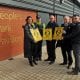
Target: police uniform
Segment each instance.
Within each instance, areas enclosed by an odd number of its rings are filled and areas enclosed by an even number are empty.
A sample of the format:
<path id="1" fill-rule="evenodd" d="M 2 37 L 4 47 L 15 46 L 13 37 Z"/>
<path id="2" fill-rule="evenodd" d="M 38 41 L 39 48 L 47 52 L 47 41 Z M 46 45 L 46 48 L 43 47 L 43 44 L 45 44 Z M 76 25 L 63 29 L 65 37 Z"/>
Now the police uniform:
<path id="1" fill-rule="evenodd" d="M 42 41 L 37 42 L 37 60 L 41 60 L 42 54 L 42 42 L 44 41 L 40 40 Z M 41 35 L 42 37 L 43 35 L 43 28 L 45 28 L 45 24 L 41 22 L 37 22 L 35 23 L 37 27 L 38 28 Z"/>

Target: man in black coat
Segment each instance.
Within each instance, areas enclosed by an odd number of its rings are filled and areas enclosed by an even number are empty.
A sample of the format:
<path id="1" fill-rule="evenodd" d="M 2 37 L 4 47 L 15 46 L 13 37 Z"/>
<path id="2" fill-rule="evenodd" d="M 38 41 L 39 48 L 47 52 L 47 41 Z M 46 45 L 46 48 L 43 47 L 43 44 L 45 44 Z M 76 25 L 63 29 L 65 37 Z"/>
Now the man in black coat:
<path id="1" fill-rule="evenodd" d="M 74 17 L 73 15 L 73 19 L 74 23 L 73 21 L 72 32 L 70 34 L 63 38 L 67 39 L 70 38 L 71 38 L 72 43 L 72 47 L 74 55 L 75 61 L 75 67 L 72 72 L 69 72 L 69 74 L 76 75 L 78 75 L 80 71 L 80 27 L 79 16 L 75 15 Z"/>
<path id="2" fill-rule="evenodd" d="M 72 59 L 72 53 L 71 55 L 72 48 L 71 39 L 69 37 L 68 39 L 64 39 L 60 41 L 61 45 L 60 43 L 61 47 L 61 48 L 63 59 L 63 63 L 59 64 L 62 65 L 67 65 L 68 62 L 68 69 L 72 64 L 73 60 Z M 69 16 L 65 16 L 64 19 L 64 23 L 60 26 L 63 27 L 64 27 L 63 36 L 64 38 L 67 34 L 68 36 L 71 32 L 71 24 L 69 22 L 70 19 Z"/>
<path id="3" fill-rule="evenodd" d="M 50 61 L 49 65 L 50 64 L 53 64 L 54 63 L 56 58 L 55 49 L 56 40 L 47 40 L 46 43 L 47 43 L 47 47 L 48 59 L 44 60 L 46 61 Z M 50 15 L 50 20 L 46 27 L 47 29 L 49 29 L 47 28 L 52 29 L 52 34 L 54 34 L 55 27 L 58 27 L 58 25 L 55 21 L 55 16 L 54 15 Z M 52 35 L 52 37 L 53 37 L 53 36 Z"/>

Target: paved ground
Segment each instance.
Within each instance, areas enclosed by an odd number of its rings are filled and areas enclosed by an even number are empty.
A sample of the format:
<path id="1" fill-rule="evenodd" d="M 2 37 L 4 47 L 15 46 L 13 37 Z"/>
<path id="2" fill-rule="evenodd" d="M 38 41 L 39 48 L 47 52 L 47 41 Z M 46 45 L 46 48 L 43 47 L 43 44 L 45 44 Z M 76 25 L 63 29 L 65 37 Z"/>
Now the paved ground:
<path id="1" fill-rule="evenodd" d="M 62 61 L 61 52 L 59 48 L 58 47 L 56 51 L 57 57 L 56 62 L 52 65 L 47 64 L 50 62 L 39 61 L 37 66 L 33 67 L 30 67 L 28 64 L 27 58 L 26 60 L 25 58 L 24 60 L 23 55 L 18 56 L 13 59 L 15 60 L 8 61 L 10 60 L 1 61 L 0 64 L 0 80 L 80 80 L 80 75 L 76 76 L 66 74 L 68 73 L 66 72 L 71 70 L 71 69 L 69 70 L 65 67 L 67 66 L 61 66 L 58 64 Z M 47 58 L 45 47 L 43 49 L 43 59 Z"/>

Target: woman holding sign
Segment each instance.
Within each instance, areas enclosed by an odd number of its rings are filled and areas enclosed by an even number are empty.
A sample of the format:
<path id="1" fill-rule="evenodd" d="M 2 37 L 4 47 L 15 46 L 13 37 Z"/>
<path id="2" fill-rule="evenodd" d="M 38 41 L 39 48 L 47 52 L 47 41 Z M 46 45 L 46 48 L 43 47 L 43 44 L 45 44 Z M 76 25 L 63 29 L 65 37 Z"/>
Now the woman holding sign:
<path id="1" fill-rule="evenodd" d="M 36 28 L 34 24 L 33 23 L 32 17 L 30 16 L 28 16 L 26 20 L 26 23 L 23 28 L 24 28 L 24 57 L 27 58 L 28 58 L 29 62 L 30 65 L 33 66 L 34 66 L 33 63 L 36 65 L 37 65 L 36 60 L 35 62 L 36 56 L 36 46 L 34 40 L 30 31 L 30 29 L 35 29 Z"/>

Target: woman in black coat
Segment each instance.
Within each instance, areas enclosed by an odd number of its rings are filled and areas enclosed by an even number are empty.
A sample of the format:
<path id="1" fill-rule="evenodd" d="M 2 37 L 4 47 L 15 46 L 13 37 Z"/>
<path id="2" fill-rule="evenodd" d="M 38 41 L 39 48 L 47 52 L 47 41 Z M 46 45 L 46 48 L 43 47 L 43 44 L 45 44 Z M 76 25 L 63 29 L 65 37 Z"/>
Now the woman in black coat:
<path id="1" fill-rule="evenodd" d="M 33 63 L 37 65 L 35 58 L 36 60 L 36 46 L 33 38 L 31 34 L 30 29 L 35 29 L 36 28 L 34 24 L 33 23 L 32 17 L 30 16 L 28 16 L 26 20 L 26 23 L 23 28 L 24 30 L 24 57 L 27 58 L 28 58 L 29 62 L 30 65 L 33 66 L 34 66 Z"/>

